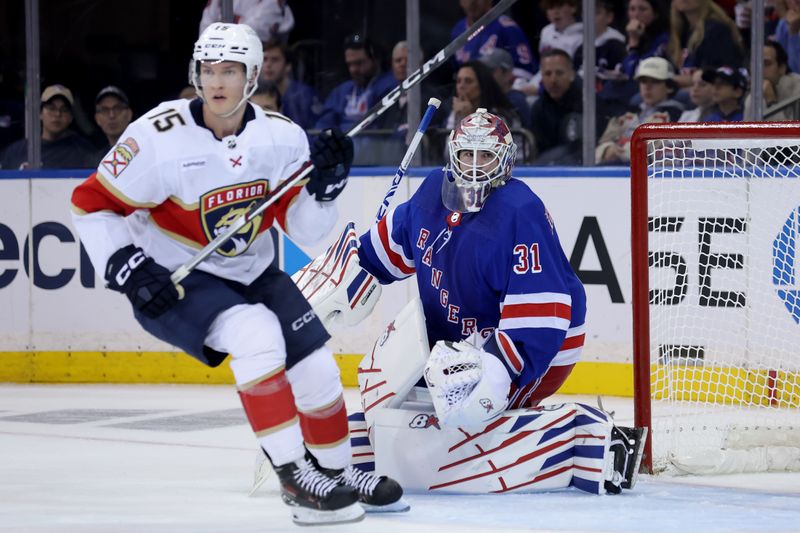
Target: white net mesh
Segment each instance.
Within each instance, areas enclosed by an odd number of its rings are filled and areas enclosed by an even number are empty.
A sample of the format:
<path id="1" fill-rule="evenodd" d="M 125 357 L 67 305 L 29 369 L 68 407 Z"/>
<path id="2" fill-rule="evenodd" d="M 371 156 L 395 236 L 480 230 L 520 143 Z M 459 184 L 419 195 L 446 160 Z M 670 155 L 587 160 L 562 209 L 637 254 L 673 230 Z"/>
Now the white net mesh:
<path id="1" fill-rule="evenodd" d="M 800 140 L 719 140 L 657 140 L 648 142 L 648 205 L 650 340 L 653 458 L 655 470 L 675 470 L 701 473 L 793 469 L 800 469 L 800 226 Z"/>

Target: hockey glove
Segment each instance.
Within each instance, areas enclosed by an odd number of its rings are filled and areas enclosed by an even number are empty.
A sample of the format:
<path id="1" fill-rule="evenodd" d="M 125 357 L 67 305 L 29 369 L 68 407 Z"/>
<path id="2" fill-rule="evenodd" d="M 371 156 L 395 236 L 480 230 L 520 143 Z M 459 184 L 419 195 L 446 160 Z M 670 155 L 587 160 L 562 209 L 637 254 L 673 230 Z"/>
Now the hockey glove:
<path id="1" fill-rule="evenodd" d="M 354 155 L 352 140 L 337 128 L 324 130 L 315 140 L 311 149 L 311 160 L 315 168 L 311 173 L 306 187 L 309 193 L 319 202 L 328 202 L 333 200 L 341 193 L 345 186 Z"/>
<path id="2" fill-rule="evenodd" d="M 109 259 L 106 269 L 105 278 L 110 289 L 120 292 L 126 295 L 135 309 L 150 318 L 156 318 L 174 306 L 182 295 L 170 279 L 170 271 L 145 255 L 142 249 L 132 245 L 128 245 L 114 253 Z"/>

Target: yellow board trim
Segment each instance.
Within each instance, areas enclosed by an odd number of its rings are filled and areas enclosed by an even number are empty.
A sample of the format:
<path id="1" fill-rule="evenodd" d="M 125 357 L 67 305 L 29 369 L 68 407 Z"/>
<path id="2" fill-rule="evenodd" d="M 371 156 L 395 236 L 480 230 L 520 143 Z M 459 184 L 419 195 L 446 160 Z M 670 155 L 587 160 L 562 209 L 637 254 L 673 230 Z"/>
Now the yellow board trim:
<path id="1" fill-rule="evenodd" d="M 223 364 L 215 368 L 210 368 L 181 352 L 84 352 L 41 351 L 37 352 L 0 352 L 0 382 L 29 383 L 166 383 L 189 384 L 233 384 L 234 380 L 228 365 Z M 599 394 L 623 396 L 632 396 L 632 365 L 626 364 L 582 362 L 578 364 L 559 392 L 571 394 Z M 357 368 L 363 354 L 334 354 L 345 386 L 357 386 Z"/>
<path id="2" fill-rule="evenodd" d="M 185 384 L 233 384 L 234 380 L 228 364 L 210 368 L 181 352 L 99 352 L 38 351 L 34 352 L 0 352 L 0 382 L 27 383 L 162 383 Z M 683 400 L 750 405 L 770 405 L 781 407 L 800 407 L 800 372 L 795 372 L 688 366 L 658 366 L 653 369 L 653 389 L 657 400 L 670 396 L 676 400 Z M 565 394 L 605 395 L 627 397 L 633 397 L 633 364 L 619 363 L 579 362 L 559 392 Z M 344 386 L 357 387 L 357 366 L 363 356 L 359 354 L 334 354 Z"/>
<path id="3" fill-rule="evenodd" d="M 733 367 L 681 366 L 675 365 L 658 365 L 652 369 L 651 387 L 654 399 L 671 399 L 677 401 L 684 401 L 754 406 L 791 407 L 800 407 L 800 372 L 792 372 L 763 369 L 749 369 Z"/>

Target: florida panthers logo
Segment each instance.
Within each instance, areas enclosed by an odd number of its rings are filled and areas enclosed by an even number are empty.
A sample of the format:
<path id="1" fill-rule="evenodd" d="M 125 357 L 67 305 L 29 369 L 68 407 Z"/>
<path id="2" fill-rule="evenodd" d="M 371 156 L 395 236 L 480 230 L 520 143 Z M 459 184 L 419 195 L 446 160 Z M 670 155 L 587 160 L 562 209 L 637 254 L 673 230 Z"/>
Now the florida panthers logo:
<path id="1" fill-rule="evenodd" d="M 205 236 L 210 241 L 226 231 L 229 226 L 241 215 L 246 212 L 261 198 L 269 191 L 269 184 L 265 179 L 252 182 L 234 185 L 211 191 L 203 195 L 200 200 L 200 215 Z M 238 230 L 234 236 L 216 251 L 225 256 L 235 256 L 244 252 L 257 237 L 264 217 L 260 215 L 251 220 Z"/>

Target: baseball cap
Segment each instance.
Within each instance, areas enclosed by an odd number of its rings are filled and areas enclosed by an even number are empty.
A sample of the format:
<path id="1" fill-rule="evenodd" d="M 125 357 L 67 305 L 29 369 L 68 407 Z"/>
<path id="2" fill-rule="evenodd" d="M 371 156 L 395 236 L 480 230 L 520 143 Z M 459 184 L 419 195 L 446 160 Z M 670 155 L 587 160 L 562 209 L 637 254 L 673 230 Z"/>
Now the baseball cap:
<path id="1" fill-rule="evenodd" d="M 41 103 L 48 103 L 52 98 L 60 96 L 64 98 L 69 104 L 71 108 L 74 104 L 74 101 L 72 93 L 69 89 L 62 85 L 57 84 L 46 87 L 43 91 L 41 97 Z"/>
<path id="2" fill-rule="evenodd" d="M 507 70 L 513 70 L 513 58 L 509 52 L 501 48 L 494 48 L 488 53 L 480 57 L 479 60 L 492 70 L 499 68 Z"/>
<path id="3" fill-rule="evenodd" d="M 743 89 L 745 92 L 748 88 L 749 82 L 749 76 L 747 70 L 743 68 L 734 69 L 734 68 L 726 66 L 722 66 L 715 69 L 708 69 L 703 71 L 702 80 L 712 84 L 715 80 L 720 79 L 734 87 Z"/>
<path id="4" fill-rule="evenodd" d="M 634 79 L 637 80 L 642 77 L 645 77 L 663 81 L 672 79 L 674 75 L 674 70 L 671 64 L 666 59 L 659 57 L 651 57 L 641 61 L 637 67 Z"/>
<path id="5" fill-rule="evenodd" d="M 95 99 L 95 103 L 97 103 L 105 97 L 109 95 L 114 96 L 121 100 L 124 104 L 129 105 L 129 100 L 127 94 L 118 87 L 111 85 L 103 88 L 99 91 Z"/>

